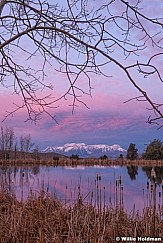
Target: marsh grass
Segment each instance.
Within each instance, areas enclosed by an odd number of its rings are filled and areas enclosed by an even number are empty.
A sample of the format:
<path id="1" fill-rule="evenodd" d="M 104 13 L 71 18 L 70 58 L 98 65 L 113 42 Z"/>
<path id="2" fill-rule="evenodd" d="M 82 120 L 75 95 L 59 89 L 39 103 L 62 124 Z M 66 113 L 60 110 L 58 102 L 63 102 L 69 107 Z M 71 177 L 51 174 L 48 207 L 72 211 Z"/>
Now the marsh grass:
<path id="1" fill-rule="evenodd" d="M 105 201 L 105 188 L 102 188 L 101 181 L 101 176 L 97 174 L 95 182 L 95 186 L 96 190 L 88 195 L 89 200 L 85 200 L 81 192 L 79 184 L 77 188 L 77 197 L 73 202 L 67 199 L 61 201 L 57 199 L 54 194 L 49 194 L 46 190 L 41 190 L 37 195 L 33 192 L 30 193 L 27 200 L 18 201 L 14 195 L 11 195 L 1 187 L 0 192 L 0 242 L 23 243 L 54 243 L 106 243 L 116 242 L 115 237 L 128 236 L 135 237 L 139 236 L 160 237 L 163 239 L 163 208 L 161 202 L 156 206 L 156 189 L 153 184 L 147 185 L 144 209 L 140 212 L 135 210 L 135 206 L 131 212 L 125 211 L 123 203 L 123 190 L 122 179 L 120 176 L 115 182 L 115 191 L 114 198 L 111 198 L 108 205 Z"/>
<path id="2" fill-rule="evenodd" d="M 40 165 L 53 166 L 70 166 L 75 167 L 79 165 L 84 166 L 117 166 L 115 165 L 122 166 L 128 166 L 132 165 L 137 166 L 163 166 L 163 160 L 145 160 L 141 159 L 130 161 L 132 160 L 122 159 L 105 159 L 89 158 L 81 159 L 83 158 L 78 159 L 64 158 L 59 158 L 59 160 L 54 160 L 53 158 L 49 159 L 50 158 L 44 159 L 38 159 L 38 160 L 30 158 L 26 158 L 28 159 L 24 159 L 0 160 L 0 166 L 19 166 L 23 165 L 32 166 Z"/>

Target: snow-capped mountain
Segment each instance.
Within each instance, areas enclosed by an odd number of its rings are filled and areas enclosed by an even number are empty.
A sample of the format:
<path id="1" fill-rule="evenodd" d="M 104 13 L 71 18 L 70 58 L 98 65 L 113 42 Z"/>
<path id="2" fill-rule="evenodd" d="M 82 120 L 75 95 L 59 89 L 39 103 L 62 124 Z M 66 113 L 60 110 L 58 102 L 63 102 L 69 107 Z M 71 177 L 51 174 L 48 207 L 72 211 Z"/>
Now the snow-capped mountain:
<path id="1" fill-rule="evenodd" d="M 68 156 L 71 156 L 72 154 L 76 154 L 80 157 L 82 158 L 93 157 L 97 158 L 103 155 L 106 155 L 111 158 L 115 158 L 119 156 L 121 154 L 126 154 L 126 150 L 124 149 L 119 145 L 115 144 L 111 146 L 103 144 L 93 145 L 87 145 L 84 143 L 69 143 L 62 146 L 58 146 L 48 147 L 42 151 L 45 152 L 53 152 L 61 154 Z"/>

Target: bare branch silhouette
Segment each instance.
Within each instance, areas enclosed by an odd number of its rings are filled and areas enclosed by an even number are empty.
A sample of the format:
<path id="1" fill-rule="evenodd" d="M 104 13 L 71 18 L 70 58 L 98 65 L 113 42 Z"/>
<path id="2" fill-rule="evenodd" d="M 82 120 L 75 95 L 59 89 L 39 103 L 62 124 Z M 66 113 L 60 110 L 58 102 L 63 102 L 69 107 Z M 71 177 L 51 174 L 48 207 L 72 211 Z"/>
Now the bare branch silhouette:
<path id="1" fill-rule="evenodd" d="M 147 107 L 151 112 L 151 116 L 146 120 L 150 123 L 157 123 L 162 127 L 163 111 L 163 103 L 155 102 L 151 97 L 147 90 L 141 87 L 139 80 L 154 79 L 154 87 L 156 81 L 163 82 L 163 77 L 159 60 L 161 60 L 163 55 L 163 18 L 158 15 L 154 17 L 145 7 L 145 1 L 136 0 L 133 5 L 129 1 L 121 0 L 111 0 L 104 3 L 91 0 L 69 0 L 65 1 L 63 6 L 59 3 L 53 3 L 52 1 L 32 0 L 0 0 L 0 20 L 1 24 L 0 31 L 0 82 L 5 88 L 12 87 L 14 93 L 20 96 L 22 100 L 22 104 L 16 104 L 15 110 L 7 113 L 6 117 L 16 111 L 25 107 L 27 111 L 29 119 L 35 122 L 40 119 L 43 113 L 46 113 L 55 119 L 55 110 L 58 106 L 58 101 L 65 99 L 71 99 L 72 113 L 75 107 L 81 104 L 87 107 L 87 105 L 83 100 L 83 95 L 92 95 L 92 74 L 103 75 L 109 78 L 108 72 L 110 65 L 115 65 L 125 74 L 126 78 L 136 89 L 141 94 L 128 100 L 133 100 L 147 102 Z M 52 72 L 60 73 L 68 81 L 67 89 L 59 96 L 55 95 L 57 91 L 53 80 L 48 84 L 48 67 L 51 67 Z M 79 81 L 81 79 L 87 81 L 87 86 L 84 90 Z M 163 6 L 162 0 L 158 0 L 159 3 L 158 8 L 162 14 Z M 39 68 L 32 63 L 39 59 Z M 136 75 L 132 75 L 135 71 Z"/>

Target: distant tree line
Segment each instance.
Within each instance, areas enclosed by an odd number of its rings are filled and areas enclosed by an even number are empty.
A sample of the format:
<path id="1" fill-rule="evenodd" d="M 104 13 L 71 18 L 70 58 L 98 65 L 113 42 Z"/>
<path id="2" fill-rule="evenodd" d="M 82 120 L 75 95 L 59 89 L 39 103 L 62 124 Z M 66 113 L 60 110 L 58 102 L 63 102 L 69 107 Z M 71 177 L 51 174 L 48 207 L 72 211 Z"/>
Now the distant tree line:
<path id="1" fill-rule="evenodd" d="M 136 148 L 136 144 L 132 143 L 130 143 L 129 148 L 128 146 L 126 158 L 129 160 L 137 160 L 139 157 L 139 159 L 150 160 L 162 160 L 163 158 L 163 141 L 162 143 L 159 139 L 155 139 L 148 144 L 144 152 L 141 156 L 139 155 L 138 154 L 138 149 Z M 100 159 L 104 160 L 107 159 L 109 158 L 105 155 L 104 155 L 99 158 Z M 124 159 L 123 154 L 120 154 L 119 157 L 119 159 L 123 160 Z"/>
<path id="2" fill-rule="evenodd" d="M 75 159 L 79 160 L 79 155 L 77 154 L 72 154 L 70 157 L 70 159 Z"/>
<path id="3" fill-rule="evenodd" d="M 163 159 L 163 144 L 159 139 L 155 139 L 148 144 L 144 152 L 141 157 L 142 159 L 149 160 L 159 160 Z M 135 144 L 131 143 L 129 146 L 128 151 L 127 149 L 127 154 L 126 158 L 130 160 L 134 160 L 138 159 L 138 149 L 137 149 Z"/>
<path id="4" fill-rule="evenodd" d="M 39 150 L 38 146 L 35 146 L 34 148 L 35 143 L 32 140 L 30 134 L 20 136 L 20 138 L 17 138 L 15 135 L 14 130 L 13 128 L 5 127 L 5 129 L 2 125 L 0 128 L 0 159 L 9 160 L 7 159 L 13 158 L 17 158 L 19 152 L 19 157 L 25 157 L 27 153 L 31 152 L 31 151 L 36 153 Z M 32 149 L 33 147 L 33 151 Z"/>
<path id="5" fill-rule="evenodd" d="M 156 139 L 153 140 L 155 141 L 150 142 L 150 143 L 147 147 L 145 151 L 142 155 L 142 158 L 148 160 L 148 159 L 153 160 L 158 160 L 163 159 L 163 144 L 160 140 Z"/>

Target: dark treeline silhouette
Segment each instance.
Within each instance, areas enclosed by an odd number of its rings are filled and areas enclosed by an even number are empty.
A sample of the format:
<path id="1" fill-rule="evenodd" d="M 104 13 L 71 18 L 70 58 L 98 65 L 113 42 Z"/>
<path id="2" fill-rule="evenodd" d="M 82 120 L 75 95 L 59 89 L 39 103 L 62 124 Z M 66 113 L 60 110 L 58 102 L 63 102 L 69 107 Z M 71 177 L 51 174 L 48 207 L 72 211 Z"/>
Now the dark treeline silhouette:
<path id="1" fill-rule="evenodd" d="M 108 156 L 106 155 L 104 155 L 99 158 L 102 160 L 107 160 L 108 158 Z"/>
<path id="2" fill-rule="evenodd" d="M 149 143 L 143 153 L 140 159 L 149 160 L 162 160 L 163 158 L 163 141 L 162 143 L 159 139 L 155 139 Z M 138 153 L 138 149 L 137 149 L 135 144 L 131 142 L 127 150 L 127 154 L 126 158 L 130 160 L 137 160 L 139 158 Z"/>
<path id="3" fill-rule="evenodd" d="M 163 143 L 158 139 L 154 139 L 154 140 L 150 142 L 150 143 L 147 147 L 145 151 L 142 155 L 142 158 L 145 159 L 150 160 L 148 159 L 153 160 L 159 160 L 163 159 Z"/>
<path id="4" fill-rule="evenodd" d="M 132 143 L 131 142 L 127 151 L 127 159 L 132 160 L 136 160 L 138 157 L 138 149 L 137 149 L 135 144 Z"/>
<path id="5" fill-rule="evenodd" d="M 79 155 L 77 154 L 72 154 L 70 157 L 70 159 L 74 159 L 79 160 Z"/>

